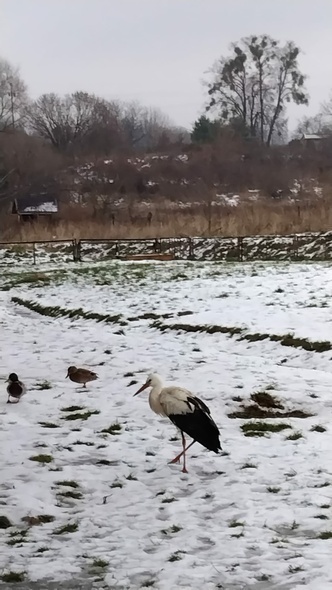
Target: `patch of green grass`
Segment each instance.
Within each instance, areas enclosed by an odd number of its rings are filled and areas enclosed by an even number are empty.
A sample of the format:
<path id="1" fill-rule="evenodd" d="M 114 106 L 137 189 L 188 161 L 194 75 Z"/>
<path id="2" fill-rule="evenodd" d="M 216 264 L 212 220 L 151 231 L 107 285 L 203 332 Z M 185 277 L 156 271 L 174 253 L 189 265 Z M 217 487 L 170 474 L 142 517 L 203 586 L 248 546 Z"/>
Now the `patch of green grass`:
<path id="1" fill-rule="evenodd" d="M 162 503 L 171 503 L 175 501 L 175 498 L 171 497 L 167 498 L 162 499 Z"/>
<path id="2" fill-rule="evenodd" d="M 327 509 L 331 508 L 331 504 L 324 504 L 319 507 L 322 509 Z"/>
<path id="3" fill-rule="evenodd" d="M 17 583 L 24 582 L 25 574 L 25 572 L 19 572 L 11 571 L 7 573 L 2 575 L 1 578 L 2 582 L 9 583 Z"/>
<path id="4" fill-rule="evenodd" d="M 120 481 L 116 481 L 112 483 L 110 487 L 113 488 L 123 488 L 123 483 L 120 482 Z"/>
<path id="5" fill-rule="evenodd" d="M 100 414 L 100 410 L 87 410 L 87 411 L 80 413 L 70 413 L 62 418 L 65 420 L 70 421 L 77 420 L 81 420 L 85 421 L 86 420 L 93 415 L 97 415 Z"/>
<path id="6" fill-rule="evenodd" d="M 109 564 L 109 562 L 100 558 L 98 559 L 94 559 L 93 564 L 92 562 L 92 567 L 95 568 L 106 568 Z"/>
<path id="7" fill-rule="evenodd" d="M 278 399 L 267 391 L 267 387 L 265 391 L 258 391 L 250 395 L 251 399 L 251 400 L 259 405 L 264 408 L 280 409 L 284 409 L 284 407 Z"/>
<path id="8" fill-rule="evenodd" d="M 171 534 L 175 534 L 181 531 L 182 529 L 183 528 L 176 525 L 172 525 L 170 528 L 161 530 L 161 534 L 162 533 L 166 535 Z"/>
<path id="9" fill-rule="evenodd" d="M 72 405 L 74 406 L 70 406 L 62 408 L 61 407 L 61 411 L 66 412 L 76 412 L 84 410 L 86 408 L 83 406 Z"/>
<path id="10" fill-rule="evenodd" d="M 244 435 L 246 437 L 264 437 L 265 435 L 265 433 L 260 431 L 247 431 L 249 432 L 245 432 Z"/>
<path id="11" fill-rule="evenodd" d="M 301 438 L 303 438 L 303 436 L 301 432 L 297 432 L 293 433 L 287 437 L 286 436 L 286 440 L 289 440 L 293 441 L 297 440 Z"/>
<path id="12" fill-rule="evenodd" d="M 152 587 L 155 585 L 155 580 L 148 580 L 146 581 L 141 584 L 141 588 L 145 588 Z"/>
<path id="13" fill-rule="evenodd" d="M 321 433 L 326 432 L 327 429 L 324 427 L 320 425 L 314 425 L 310 430 L 313 432 L 317 432 Z"/>
<path id="14" fill-rule="evenodd" d="M 327 487 L 331 485 L 331 483 L 327 481 L 326 481 L 321 484 L 317 484 L 312 487 L 317 488 L 322 488 Z"/>
<path id="15" fill-rule="evenodd" d="M 54 515 L 43 514 L 42 515 L 30 516 L 23 517 L 21 520 L 26 523 L 30 526 L 36 526 L 53 522 L 55 519 Z"/>
<path id="16" fill-rule="evenodd" d="M 108 460 L 104 459 L 102 459 L 96 462 L 98 463 L 96 464 L 100 465 L 104 465 L 108 466 L 112 465 L 112 462 Z"/>
<path id="17" fill-rule="evenodd" d="M 51 422 L 38 422 L 38 424 L 44 428 L 59 428 L 59 425 L 56 424 Z"/>
<path id="18" fill-rule="evenodd" d="M 84 496 L 83 495 L 81 492 L 72 490 L 67 490 L 69 491 L 62 492 L 58 492 L 58 496 L 65 498 L 80 499 Z"/>
<path id="19" fill-rule="evenodd" d="M 329 539 L 332 539 L 332 531 L 323 531 L 316 537 L 319 539 L 325 540 Z"/>
<path id="20" fill-rule="evenodd" d="M 50 463 L 53 461 L 53 457 L 51 455 L 45 454 L 40 454 L 38 455 L 37 455 L 29 457 L 29 460 L 37 462 L 44 464 Z"/>
<path id="21" fill-rule="evenodd" d="M 63 486 L 67 486 L 73 488 L 79 488 L 79 484 L 74 480 L 64 480 L 56 482 L 56 485 Z"/>
<path id="22" fill-rule="evenodd" d="M 203 325 L 177 324 L 163 324 L 157 320 L 151 324 L 151 328 L 155 328 L 160 330 L 162 332 L 169 330 L 182 331 L 190 333 L 196 333 L 196 332 L 212 334 L 219 333 L 234 335 L 242 334 L 242 329 L 235 327 L 227 327 L 212 325 Z"/>
<path id="23" fill-rule="evenodd" d="M 180 561 L 182 558 L 182 556 L 185 552 L 178 550 L 171 555 L 168 560 L 170 562 Z"/>
<path id="24" fill-rule="evenodd" d="M 49 381 L 45 380 L 44 381 L 38 382 L 35 386 L 36 389 L 41 390 L 47 390 L 52 389 L 52 385 Z"/>
<path id="25" fill-rule="evenodd" d="M 76 523 L 68 523 L 68 524 L 63 526 L 59 528 L 54 530 L 53 533 L 55 535 L 60 535 L 69 533 L 73 533 L 77 531 L 78 529 L 78 524 Z"/>
<path id="26" fill-rule="evenodd" d="M 323 520 L 327 520 L 330 518 L 326 515 L 324 514 L 317 514 L 319 515 L 315 515 L 314 518 L 317 519 Z"/>
<path id="27" fill-rule="evenodd" d="M 270 580 L 271 578 L 271 576 L 267 574 L 261 574 L 261 575 L 257 577 L 257 581 L 262 582 L 266 582 Z"/>
<path id="28" fill-rule="evenodd" d="M 238 521 L 235 519 L 231 521 L 228 526 L 229 526 L 229 528 L 243 527 L 245 523 L 240 521 Z"/>
<path id="29" fill-rule="evenodd" d="M 276 494 L 280 492 L 281 488 L 279 487 L 274 487 L 270 486 L 266 488 L 269 493 L 273 493 Z"/>
<path id="30" fill-rule="evenodd" d="M 256 342 L 269 339 L 273 342 L 279 342 L 282 346 L 286 346 L 296 348 L 301 348 L 307 351 L 311 351 L 320 353 L 332 350 L 332 342 L 326 341 L 311 341 L 305 338 L 298 338 L 290 334 L 282 335 L 263 333 L 246 333 L 242 328 L 234 327 L 228 327 L 212 325 L 169 324 L 164 324 L 158 320 L 157 320 L 151 324 L 151 328 L 155 328 L 163 332 L 169 330 L 191 332 L 198 332 L 211 334 L 218 333 L 228 334 L 231 336 L 238 336 L 240 340 L 245 340 L 249 342 Z"/>
<path id="31" fill-rule="evenodd" d="M 47 547 L 39 547 L 41 548 L 37 549 L 36 553 L 43 553 L 49 551 L 49 548 Z"/>
<path id="32" fill-rule="evenodd" d="M 71 444 L 76 445 L 93 446 L 95 445 L 95 443 L 90 441 L 89 441 L 81 441 L 79 440 Z"/>
<path id="33" fill-rule="evenodd" d="M 241 425 L 241 428 L 244 433 L 251 432 L 261 432 L 266 433 L 264 432 L 277 433 L 292 427 L 290 425 L 282 423 L 269 423 L 260 421 L 262 422 L 249 422 Z"/>
<path id="34" fill-rule="evenodd" d="M 95 313 L 97 312 L 90 312 L 86 311 L 81 308 L 75 309 L 69 309 L 58 306 L 44 306 L 38 303 L 29 300 L 25 300 L 18 297 L 12 297 L 11 301 L 16 304 L 24 307 L 41 315 L 54 318 L 61 317 L 66 317 L 72 319 L 79 319 L 94 320 L 98 322 L 102 322 L 114 324 L 126 325 L 127 323 L 122 318 L 121 314 L 114 315 Z"/>
<path id="35" fill-rule="evenodd" d="M 101 430 L 100 432 L 106 434 L 114 435 L 118 435 L 122 429 L 122 428 L 121 424 L 115 423 L 106 428 Z"/>
<path id="36" fill-rule="evenodd" d="M 232 419 L 258 419 L 295 418 L 306 418 L 311 417 L 313 415 L 300 409 L 292 410 L 278 410 L 263 408 L 255 404 L 251 404 L 249 405 L 243 405 L 240 409 L 230 413 L 226 415 Z"/>
<path id="37" fill-rule="evenodd" d="M 290 565 L 288 569 L 289 573 L 293 574 L 298 573 L 305 570 L 304 569 L 303 566 L 294 566 Z"/>
<path id="38" fill-rule="evenodd" d="M 131 474 L 130 474 L 125 478 L 129 481 L 137 481 L 137 478 Z"/>
<path id="39" fill-rule="evenodd" d="M 7 541 L 7 545 L 11 546 L 20 545 L 23 543 L 27 542 L 26 538 L 28 533 L 28 530 L 24 529 L 20 530 L 17 530 L 10 533 L 11 540 Z"/>
<path id="40" fill-rule="evenodd" d="M 257 465 L 256 465 L 252 463 L 248 462 L 249 463 L 246 463 L 242 466 L 240 468 L 241 470 L 251 468 L 257 468 Z"/>

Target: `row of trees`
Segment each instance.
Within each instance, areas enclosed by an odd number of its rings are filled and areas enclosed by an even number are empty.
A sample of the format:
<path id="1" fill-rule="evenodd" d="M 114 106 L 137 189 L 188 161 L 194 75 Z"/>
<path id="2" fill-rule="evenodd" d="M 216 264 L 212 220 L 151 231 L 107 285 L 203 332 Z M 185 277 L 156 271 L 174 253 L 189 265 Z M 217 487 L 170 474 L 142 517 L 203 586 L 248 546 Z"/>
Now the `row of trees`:
<path id="1" fill-rule="evenodd" d="M 26 86 L 18 71 L 2 58 L 0 62 L 0 131 L 12 128 L 21 129 L 48 141 L 54 148 L 63 153 L 74 152 L 104 154 L 121 149 L 153 150 L 159 147 L 166 149 L 171 144 L 187 141 L 189 136 L 186 130 L 173 126 L 168 117 L 157 109 L 146 108 L 139 104 L 108 100 L 82 91 L 62 96 L 52 93 L 43 95 L 33 101 L 29 99 Z M 230 55 L 219 58 L 213 66 L 205 83 L 207 95 L 206 112 L 195 122 L 191 136 L 192 140 L 199 142 L 214 141 L 226 127 L 244 138 L 256 141 L 267 146 L 285 141 L 287 134 L 287 104 L 307 105 L 309 100 L 305 85 L 305 75 L 301 72 L 298 61 L 300 50 L 291 40 L 282 44 L 267 35 L 252 35 L 232 44 Z M 297 131 L 323 132 L 332 125 L 332 104 L 323 106 L 317 116 L 303 119 L 300 123 Z"/>
<path id="2" fill-rule="evenodd" d="M 159 148 L 167 148 L 170 144 L 181 143 L 188 135 L 185 129 L 174 126 L 166 115 L 157 109 L 147 108 L 136 102 L 127 103 L 118 101 L 109 101 L 94 95 L 81 91 L 63 96 L 54 93 L 44 94 L 34 101 L 29 99 L 26 86 L 17 69 L 13 68 L 10 63 L 2 59 L 0 63 L 0 131 L 20 130 L 45 140 L 61 153 L 106 155 L 115 150 L 129 150 L 134 149 L 149 150 Z"/>
<path id="3" fill-rule="evenodd" d="M 108 100 L 82 91 L 62 96 L 53 93 L 45 94 L 34 100 L 30 99 L 27 88 L 18 71 L 6 61 L 0 59 L 0 203 L 23 191 L 58 185 L 63 191 L 80 190 L 87 193 L 104 194 L 112 198 L 114 194 L 141 194 L 152 186 L 164 196 L 175 195 L 177 186 L 182 193 L 186 185 L 191 192 L 202 183 L 210 187 L 220 186 L 239 189 L 252 186 L 268 192 L 280 187 L 282 173 L 285 186 L 308 171 L 313 178 L 319 174 L 330 174 L 329 166 L 332 143 L 327 146 L 325 152 L 299 158 L 278 147 L 267 151 L 268 146 L 285 143 L 287 135 L 287 105 L 291 102 L 300 105 L 308 104 L 308 94 L 305 88 L 305 77 L 300 70 L 298 61 L 300 50 L 293 42 L 281 44 L 267 35 L 245 37 L 231 46 L 231 54 L 219 59 L 214 65 L 205 84 L 207 99 L 205 112 L 194 124 L 191 135 L 191 147 L 189 133 L 184 129 L 175 127 L 161 111 L 145 107 L 139 104 Z M 185 169 L 180 159 L 153 160 L 154 164 L 139 170 L 135 163 L 128 163 L 128 155 L 138 150 L 145 152 L 158 150 L 178 155 L 181 148 L 191 153 Z M 332 132 L 332 101 L 323 105 L 316 117 L 306 118 L 300 122 L 297 132 Z M 77 171 L 88 161 L 94 186 L 84 187 Z M 104 159 L 111 154 L 113 163 L 104 164 Z"/>

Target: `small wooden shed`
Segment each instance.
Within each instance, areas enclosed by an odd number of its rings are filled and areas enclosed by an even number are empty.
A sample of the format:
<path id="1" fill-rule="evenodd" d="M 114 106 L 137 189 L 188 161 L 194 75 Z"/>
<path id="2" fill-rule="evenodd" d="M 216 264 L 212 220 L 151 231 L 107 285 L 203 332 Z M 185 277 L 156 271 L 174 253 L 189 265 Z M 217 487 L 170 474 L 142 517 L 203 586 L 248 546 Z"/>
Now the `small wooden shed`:
<path id="1" fill-rule="evenodd" d="M 18 197 L 12 202 L 12 214 L 18 215 L 19 219 L 23 221 L 32 221 L 36 220 L 40 217 L 47 218 L 52 218 L 58 211 L 58 201 L 56 197 L 47 193 L 40 193 L 38 194 L 31 194 Z"/>

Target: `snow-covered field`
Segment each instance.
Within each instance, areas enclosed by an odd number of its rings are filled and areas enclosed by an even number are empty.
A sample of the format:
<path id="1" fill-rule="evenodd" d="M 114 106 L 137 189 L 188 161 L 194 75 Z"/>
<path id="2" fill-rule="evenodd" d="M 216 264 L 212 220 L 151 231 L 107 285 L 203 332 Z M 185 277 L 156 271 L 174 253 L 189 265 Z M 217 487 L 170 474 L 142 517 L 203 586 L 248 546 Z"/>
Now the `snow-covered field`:
<path id="1" fill-rule="evenodd" d="M 114 263 L 59 267 L 46 265 L 30 271 L 10 266 L 0 277 L 0 326 L 2 390 L 0 440 L 1 465 L 0 492 L 0 517 L 7 517 L 12 526 L 1 530 L 0 586 L 38 589 L 63 588 L 155 589 L 294 590 L 303 588 L 326 590 L 332 587 L 332 426 L 332 351 L 314 352 L 268 340 L 241 340 L 241 334 L 288 335 L 312 341 L 332 341 L 332 271 L 328 263 L 292 264 L 259 263 L 231 264 L 177 262 L 151 263 Z M 132 397 L 151 369 L 160 373 L 168 381 L 187 387 L 207 403 L 221 431 L 223 454 L 219 457 L 195 445 L 188 456 L 189 475 L 181 474 L 181 466 L 168 464 L 182 446 L 171 423 L 152 414 L 145 395 Z M 86 366 L 97 372 L 100 379 L 81 391 L 65 377 L 68 365 Z M 14 370 L 30 389 L 18 405 L 6 405 L 5 378 Z M 197 325 L 243 329 L 239 335 L 187 331 Z M 262 414 L 261 419 L 236 418 L 231 414 L 244 413 L 248 405 Z M 255 393 L 264 393 L 278 408 L 268 409 L 257 403 Z M 114 317 L 110 322 L 84 318 L 87 312 Z M 81 308 L 81 319 L 61 317 L 62 312 Z M 38 304 L 43 315 L 24 307 L 29 303 Z M 266 412 L 279 411 L 280 417 L 265 418 Z M 49 315 L 57 305 L 59 318 Z M 15 304 L 11 297 L 19 297 L 24 304 Z M 288 417 L 292 410 L 302 417 Z"/>

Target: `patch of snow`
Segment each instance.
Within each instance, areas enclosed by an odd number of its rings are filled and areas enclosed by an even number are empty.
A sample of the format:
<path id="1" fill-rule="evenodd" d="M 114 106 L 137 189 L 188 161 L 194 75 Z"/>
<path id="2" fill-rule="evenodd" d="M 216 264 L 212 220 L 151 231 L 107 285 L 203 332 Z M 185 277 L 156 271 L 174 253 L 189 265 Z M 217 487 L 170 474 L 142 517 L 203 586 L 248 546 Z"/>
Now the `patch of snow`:
<path id="1" fill-rule="evenodd" d="M 107 586 L 135 590 L 152 582 L 158 590 L 226 588 L 232 590 L 294 590 L 302 587 L 328 589 L 331 583 L 330 541 L 318 537 L 329 529 L 331 475 L 332 415 L 331 389 L 332 379 L 331 352 L 315 353 L 265 340 L 252 343 L 222 334 L 172 331 L 158 332 L 149 319 L 127 320 L 150 311 L 159 314 L 192 311 L 191 315 L 161 321 L 165 323 L 208 324 L 240 327 L 251 332 L 278 334 L 286 330 L 313 340 L 330 339 L 332 272 L 329 264 L 254 263 L 226 265 L 188 262 L 137 264 L 130 262 L 93 266 L 68 267 L 61 280 L 47 286 L 22 285 L 0 293 L 1 348 L 0 373 L 4 379 L 14 369 L 27 384 L 29 391 L 18 405 L 7 405 L 4 392 L 1 408 L 0 446 L 2 477 L 0 485 L 1 511 L 15 526 L 1 532 L 0 572 L 26 571 L 26 587 L 36 581 L 46 590 L 50 579 L 60 587 L 67 583 L 80 588 L 93 588 L 101 574 L 93 566 L 94 560 L 105 559 L 103 573 Z M 221 431 L 224 456 L 216 456 L 196 444 L 188 455 L 189 475 L 182 474 L 180 466 L 166 463 L 181 449 L 171 422 L 151 414 L 145 395 L 131 397 L 151 369 L 159 371 L 169 383 L 177 383 L 204 399 Z M 306 418 L 277 419 L 290 428 L 261 437 L 244 437 L 241 427 L 245 421 L 228 417 L 257 390 L 268 391 L 277 397 L 287 409 L 303 409 L 314 416 Z M 88 320 L 72 320 L 38 315 L 11 303 L 13 294 L 47 305 L 77 308 L 104 313 L 121 313 L 127 323 L 124 327 Z M 83 392 L 65 378 L 68 365 L 74 363 L 98 372 L 99 378 Z M 12 534 L 27 528 L 21 518 L 40 514 L 54 515 L 55 522 L 29 527 L 23 540 Z M 101 412 L 83 420 L 65 420 L 64 406 L 79 405 Z M 74 489 L 61 485 L 59 481 L 77 481 L 79 499 L 62 495 Z M 41 453 L 53 456 L 51 464 L 35 463 L 28 458 Z M 56 536 L 53 532 L 69 523 L 77 523 L 77 531 Z M 122 426 L 119 435 L 106 435 L 101 432 L 115 422 Z M 39 390 L 38 382 L 50 381 L 51 389 Z M 14 266 L 10 271 L 22 277 L 22 269 Z M 323 433 L 313 430 L 317 424 L 327 429 Z M 301 438 L 292 440 L 287 437 L 300 432 Z M 42 426 L 49 421 L 58 428 Z M 17 547 L 7 544 L 17 538 Z"/>
<path id="2" fill-rule="evenodd" d="M 58 211 L 58 207 L 56 203 L 52 202 L 43 202 L 45 203 L 41 203 L 37 206 L 29 206 L 25 207 L 22 213 L 28 214 L 31 213 L 31 214 L 36 213 L 55 213 Z"/>

